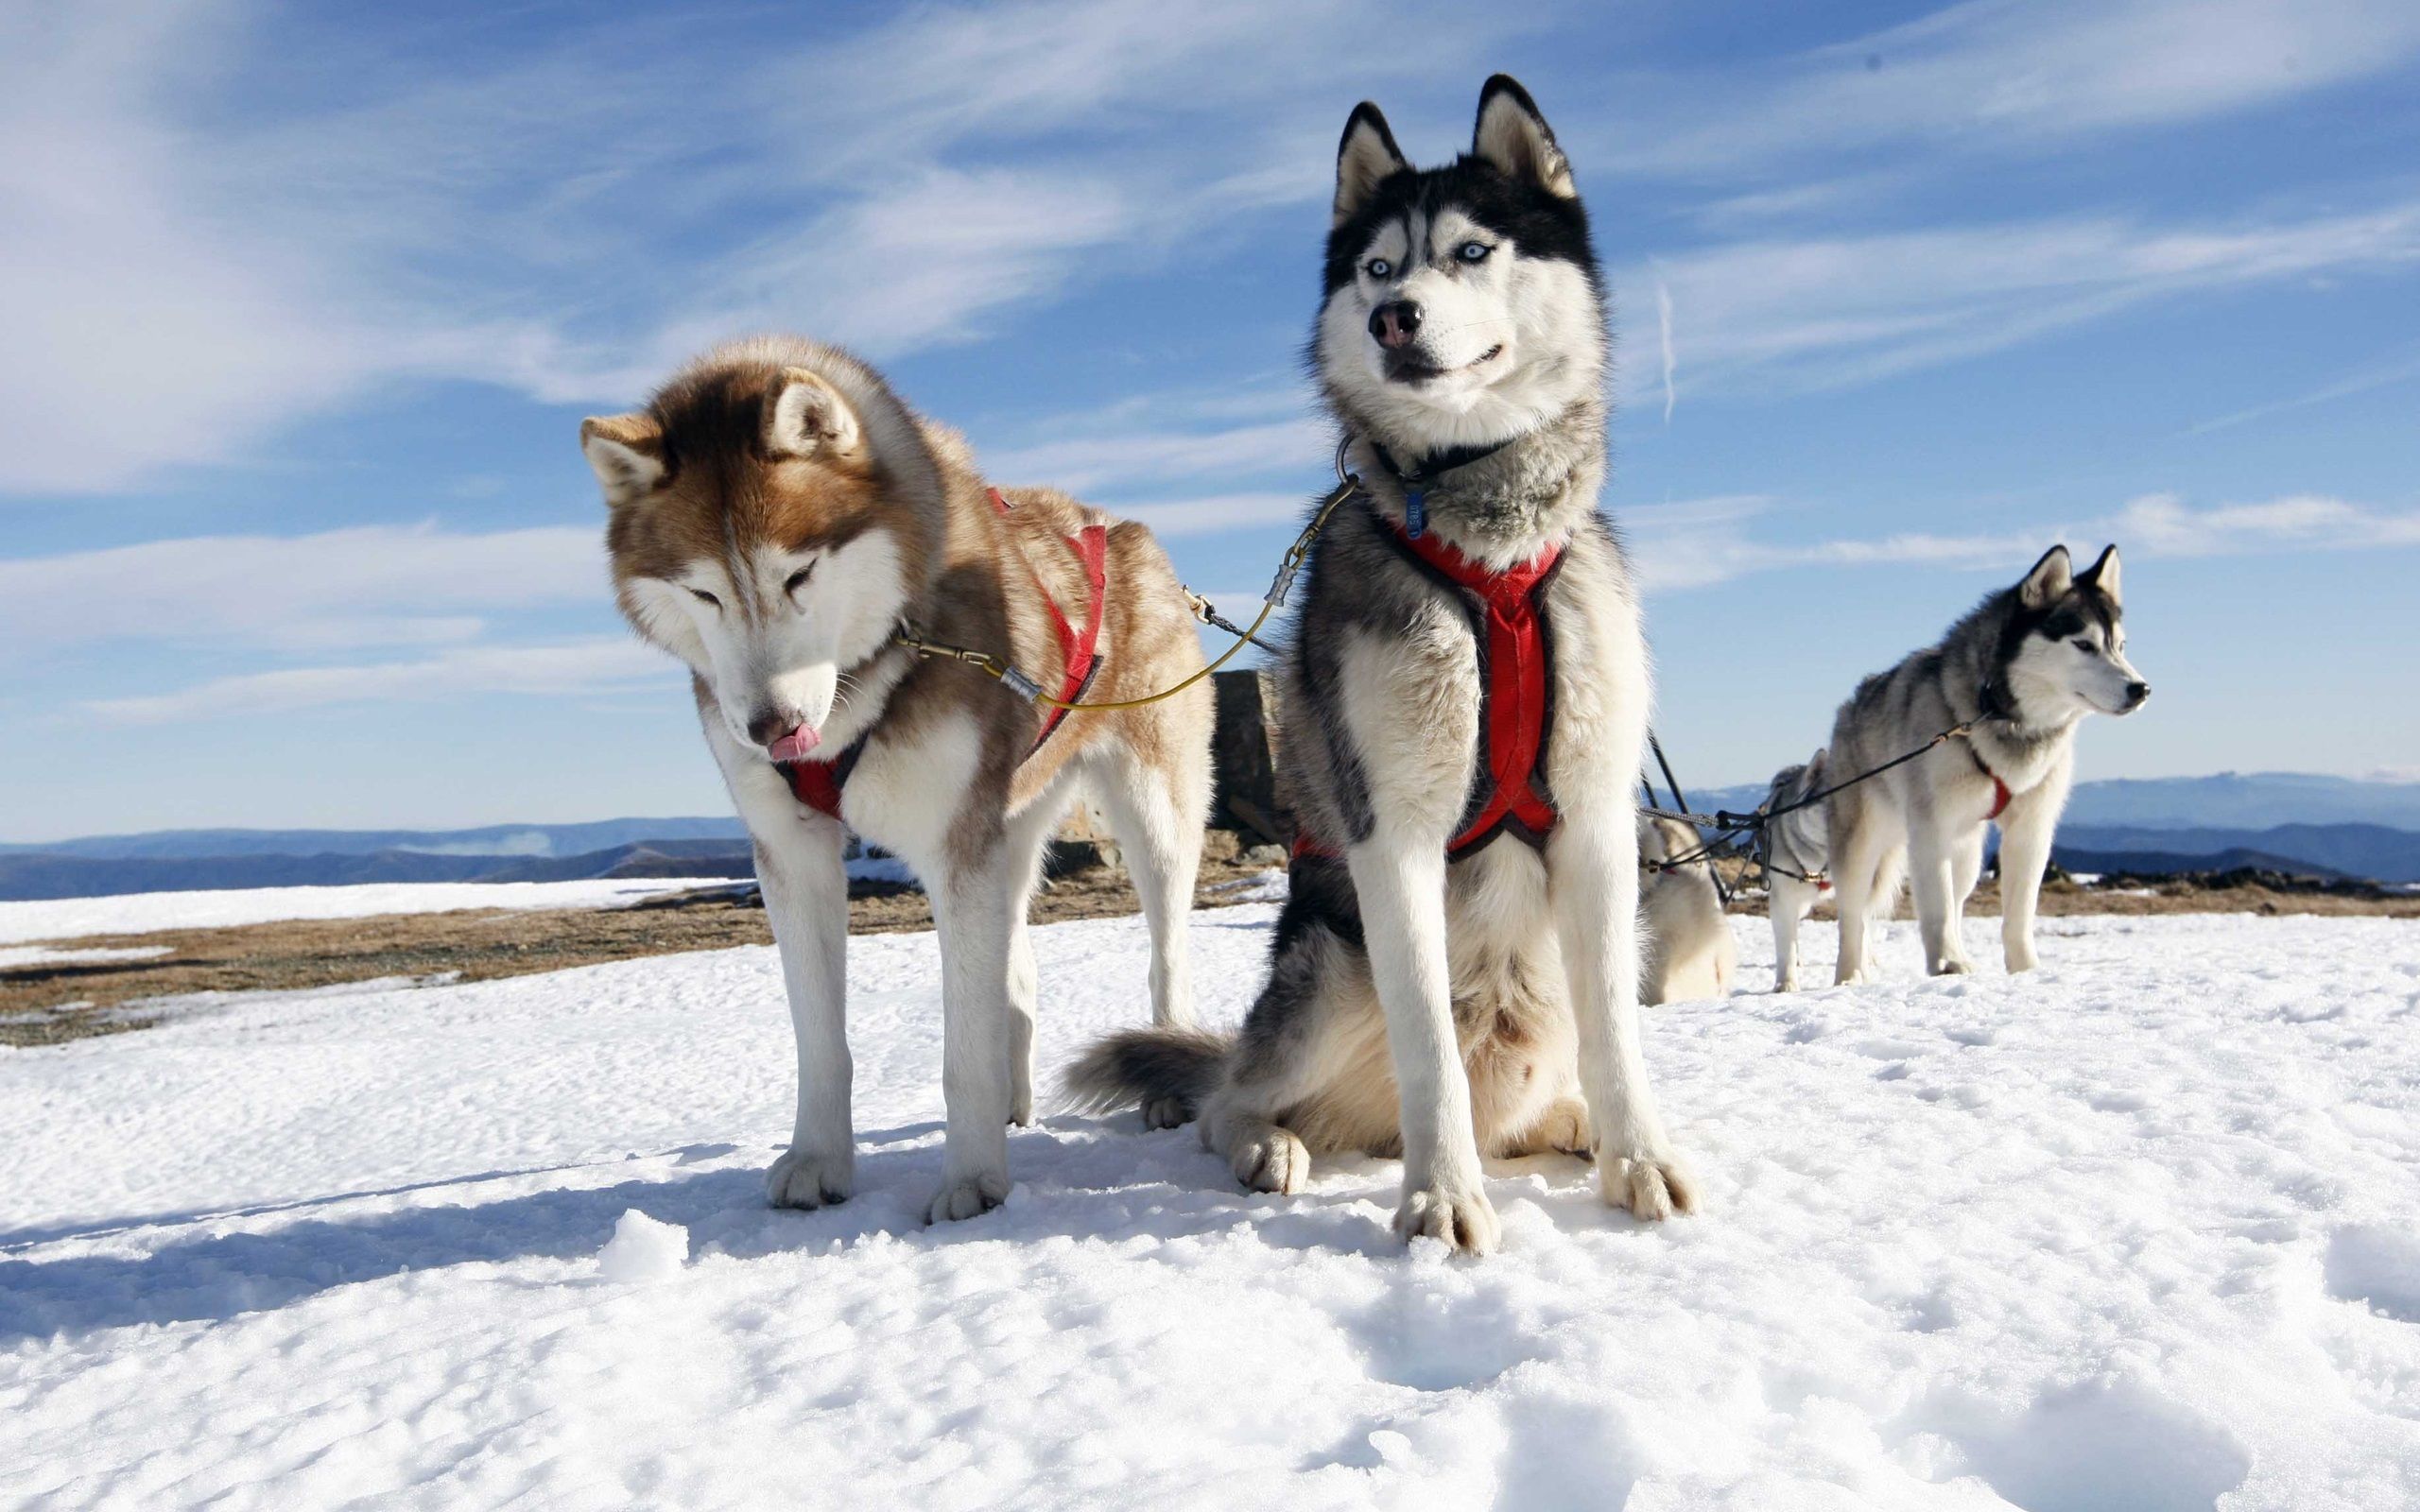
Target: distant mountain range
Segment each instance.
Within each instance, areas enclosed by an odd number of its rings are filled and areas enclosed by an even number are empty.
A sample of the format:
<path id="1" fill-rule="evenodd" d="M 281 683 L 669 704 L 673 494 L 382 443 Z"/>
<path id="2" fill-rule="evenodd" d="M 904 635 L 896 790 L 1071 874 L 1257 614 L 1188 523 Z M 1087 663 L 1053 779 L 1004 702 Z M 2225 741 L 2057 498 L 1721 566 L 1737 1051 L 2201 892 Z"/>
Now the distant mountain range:
<path id="1" fill-rule="evenodd" d="M 2263 830 L 2285 825 L 2362 824 L 2420 832 L 2420 782 L 2395 782 L 2295 773 L 2223 773 L 2206 777 L 2094 781 L 2078 783 L 2065 815 L 2064 824 L 2161 829 Z M 1685 792 L 1699 813 L 1720 808 L 1746 813 L 1762 800 L 1767 787 L 1761 783 Z"/>
<path id="2" fill-rule="evenodd" d="M 684 875 L 743 877 L 753 871 L 745 830 L 735 816 L 614 819 L 569 825 L 504 825 L 456 831 L 172 831 L 0 847 L 0 900 L 83 897 L 136 892 L 399 882 L 513 882 Z M 2420 785 L 2308 775 L 2232 773 L 2202 778 L 2102 781 L 2079 784 L 2059 836 L 2057 860 L 2071 870 L 2200 870 L 2245 865 L 2401 883 L 2420 882 Z M 1750 811 L 1765 795 L 1760 785 L 1688 791 L 1692 808 Z"/>
<path id="3" fill-rule="evenodd" d="M 582 857 L 647 841 L 728 840 L 745 842 L 746 831 L 736 816 L 626 818 L 562 825 L 520 824 L 449 831 L 381 830 L 181 830 L 79 838 L 35 844 L 0 844 L 0 856 L 37 854 L 111 860 L 217 858 L 269 856 L 366 856 L 392 852 L 435 856 L 558 858 Z"/>
<path id="4" fill-rule="evenodd" d="M 178 856 L 98 857 L 21 851 L 0 855 L 0 900 L 59 899 L 144 892 L 233 889 L 409 882 L 532 882 L 648 877 L 749 877 L 754 870 L 748 842 L 741 840 L 653 839 L 567 856 L 434 853 L 395 849 L 360 852 Z"/>

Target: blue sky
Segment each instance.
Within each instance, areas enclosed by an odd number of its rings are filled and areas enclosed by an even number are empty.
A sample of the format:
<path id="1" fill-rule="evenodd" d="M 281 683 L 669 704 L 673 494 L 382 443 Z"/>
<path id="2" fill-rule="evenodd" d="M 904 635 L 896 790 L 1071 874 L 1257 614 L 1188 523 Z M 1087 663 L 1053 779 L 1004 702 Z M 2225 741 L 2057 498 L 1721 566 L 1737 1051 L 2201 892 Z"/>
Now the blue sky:
<path id="1" fill-rule="evenodd" d="M 1415 158 L 1461 148 L 1481 78 L 1501 68 L 1529 83 L 1575 161 L 1618 304 L 1621 401 L 1608 504 L 1646 575 L 1666 743 L 1694 783 L 1752 780 L 1816 746 L 1855 678 L 1919 644 L 2053 539 L 2125 549 L 2134 655 L 2161 691 L 2145 713 L 2087 731 L 2086 777 L 2275 768 L 2420 776 L 2411 590 L 2420 523 L 2420 10 L 2404 0 L 2102 0 L 2101 4 L 1458 6 L 1095 1 L 996 7 L 271 7 L 194 1 L 0 9 L 0 839 L 190 825 L 438 825 L 717 811 L 724 803 L 674 669 L 624 634 L 604 593 L 600 509 L 574 440 L 581 415 L 627 407 L 683 355 L 721 335 L 782 327 L 856 346 L 922 407 L 966 429 L 995 478 L 1062 484 L 1152 521 L 1194 586 L 1250 601 L 1326 470 L 1327 434 L 1300 378 L 1337 134 L 1355 100 L 1377 98 Z"/>

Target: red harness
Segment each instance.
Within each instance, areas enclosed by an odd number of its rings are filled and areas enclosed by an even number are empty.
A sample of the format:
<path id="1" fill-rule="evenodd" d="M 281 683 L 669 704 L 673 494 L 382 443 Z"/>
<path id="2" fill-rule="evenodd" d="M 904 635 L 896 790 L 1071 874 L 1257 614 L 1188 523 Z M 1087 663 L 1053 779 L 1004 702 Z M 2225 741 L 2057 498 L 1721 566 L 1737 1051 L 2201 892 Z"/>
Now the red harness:
<path id="1" fill-rule="evenodd" d="M 1446 845 L 1448 859 L 1461 859 L 1510 830 L 1532 847 L 1542 847 L 1559 819 L 1543 769 L 1552 727 L 1552 638 L 1544 610 L 1546 590 L 1562 559 L 1564 546 L 1552 545 L 1530 561 L 1501 570 L 1489 569 L 1430 535 L 1411 536 L 1389 521 L 1392 541 L 1429 576 L 1459 593 L 1472 612 L 1482 688 L 1482 774 L 1474 784 L 1460 831 Z M 1333 855 L 1338 852 L 1308 834 L 1299 834 L 1294 853 Z"/>
<path id="2" fill-rule="evenodd" d="M 1986 764 L 1979 753 L 1969 741 L 1965 747 L 1971 759 L 1980 773 L 1990 778 L 1994 785 L 1994 803 L 1986 817 L 1987 821 L 1997 820 L 2012 801 L 2013 796 L 2004 780 Z"/>
<path id="3" fill-rule="evenodd" d="M 1060 644 L 1063 670 L 1059 700 L 1063 703 L 1079 702 L 1098 670 L 1098 644 L 1105 615 L 1107 526 L 1091 524 L 1064 540 L 1082 570 L 1087 591 L 1086 617 L 1080 629 L 1069 621 L 1028 561 L 1028 572 L 1048 613 Z M 843 788 L 861 753 L 864 736 L 829 760 L 796 763 L 784 767 L 796 799 L 809 807 L 838 819 Z M 1070 710 L 1053 707 L 1046 710 L 1041 729 L 1027 754 L 1029 758 L 1063 722 Z M 1005 516 L 1014 507 L 998 489 L 989 489 L 986 494 L 996 511 Z"/>

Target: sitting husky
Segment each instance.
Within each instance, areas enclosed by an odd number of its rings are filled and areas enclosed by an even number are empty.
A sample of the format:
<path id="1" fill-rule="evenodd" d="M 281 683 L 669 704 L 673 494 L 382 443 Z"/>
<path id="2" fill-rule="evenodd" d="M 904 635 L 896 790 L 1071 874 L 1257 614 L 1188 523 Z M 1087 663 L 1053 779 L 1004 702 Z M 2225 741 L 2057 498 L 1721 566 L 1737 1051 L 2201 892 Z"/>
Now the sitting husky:
<path id="1" fill-rule="evenodd" d="M 843 1008 L 848 909 L 844 825 L 903 858 L 927 885 L 942 944 L 946 1176 L 928 1215 L 962 1219 L 998 1204 L 1008 1192 L 1006 1125 L 1029 1122 L 1036 976 L 1025 919 L 1046 840 L 1085 781 L 1115 823 L 1154 940 L 1150 987 L 1156 1023 L 1190 1021 L 1184 934 L 1208 803 L 1209 683 L 1137 709 L 1057 715 L 963 661 L 918 658 L 901 633 L 997 655 L 1057 697 L 1115 700 L 1150 695 L 1201 668 L 1200 645 L 1176 575 L 1149 532 L 1046 490 L 988 490 L 959 438 L 913 416 L 875 372 L 843 352 L 800 339 L 761 338 L 711 352 L 669 381 L 642 412 L 584 421 L 581 440 L 610 506 L 608 542 L 619 607 L 642 636 L 689 663 L 704 735 L 749 831 L 786 980 L 798 1054 L 799 1094 L 792 1143 L 768 1175 L 775 1205 L 812 1208 L 849 1196 L 855 1165 Z"/>
<path id="2" fill-rule="evenodd" d="M 1728 924 L 1708 860 L 1700 859 L 1667 870 L 1654 865 L 1701 850 L 1702 839 L 1694 830 L 1680 821 L 1641 815 L 1639 828 L 1642 869 L 1649 873 L 1642 885 L 1641 923 L 1645 936 L 1639 1001 L 1650 1005 L 1728 995 L 1737 961 L 1737 945 Z"/>
<path id="3" fill-rule="evenodd" d="M 1472 151 L 1443 169 L 1414 170 L 1374 104 L 1357 107 L 1342 137 L 1312 358 L 1362 486 L 1319 538 L 1295 633 L 1278 666 L 1282 790 L 1302 829 L 1265 986 L 1236 1040 L 1144 1030 L 1104 1041 L 1074 1067 L 1069 1089 L 1093 1108 L 1183 1097 L 1202 1108 L 1202 1137 L 1251 1188 L 1288 1194 L 1304 1184 L 1313 1152 L 1401 1154 L 1405 1170 L 1395 1231 L 1484 1252 L 1499 1239 L 1480 1156 L 1593 1147 L 1605 1199 L 1653 1219 L 1694 1202 L 1649 1088 L 1638 1035 L 1636 779 L 1650 696 L 1637 601 L 1616 540 L 1596 507 L 1606 472 L 1607 332 L 1588 226 L 1564 153 L 1523 88 L 1499 75 L 1482 89 Z"/>
<path id="4" fill-rule="evenodd" d="M 2094 711 L 2121 716 L 2140 708 L 2152 691 L 2125 656 L 2118 551 L 2113 544 L 2082 575 L 2073 574 L 2067 549 L 2054 545 L 2014 587 L 1990 594 L 1932 646 L 1863 681 L 1838 713 L 1829 750 L 1834 779 L 1877 767 L 1954 726 L 1968 725 L 1964 737 L 1942 742 L 1912 761 L 1834 793 L 1825 805 L 1841 933 L 1837 982 L 1865 981 L 1868 919 L 1888 916 L 1904 872 L 1912 882 L 1927 971 L 1934 975 L 1972 971 L 1961 939 L 1961 909 L 1981 872 L 1987 821 L 1999 824 L 2003 951 L 2009 971 L 2036 965 L 2031 928 L 2055 826 L 2071 786 L 2074 737 L 2082 718 Z"/>
<path id="5" fill-rule="evenodd" d="M 1832 885 L 1827 873 L 1830 854 L 1822 802 L 1810 806 L 1795 808 L 1760 827 L 1756 833 L 1757 860 L 1769 882 L 1768 903 L 1776 954 L 1775 992 L 1797 991 L 1797 929 Z M 1784 768 L 1773 779 L 1761 810 L 1769 815 L 1800 803 L 1826 786 L 1827 751 L 1819 747 L 1806 764 Z"/>

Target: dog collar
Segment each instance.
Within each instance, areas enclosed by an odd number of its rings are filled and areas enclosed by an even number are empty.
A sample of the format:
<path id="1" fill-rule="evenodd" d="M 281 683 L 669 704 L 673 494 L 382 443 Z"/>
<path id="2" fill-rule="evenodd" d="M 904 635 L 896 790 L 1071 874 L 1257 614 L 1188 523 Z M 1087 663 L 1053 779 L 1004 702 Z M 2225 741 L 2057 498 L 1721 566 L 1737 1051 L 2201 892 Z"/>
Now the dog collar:
<path id="1" fill-rule="evenodd" d="M 1439 475 L 1487 458 L 1510 445 L 1514 437 L 1502 441 L 1480 446 L 1461 446 L 1432 453 L 1414 470 L 1407 470 L 1399 465 L 1382 444 L 1372 438 L 1370 445 L 1376 458 L 1401 487 L 1406 498 L 1406 536 L 1415 541 L 1424 537 L 1426 525 L 1425 494 Z"/>

